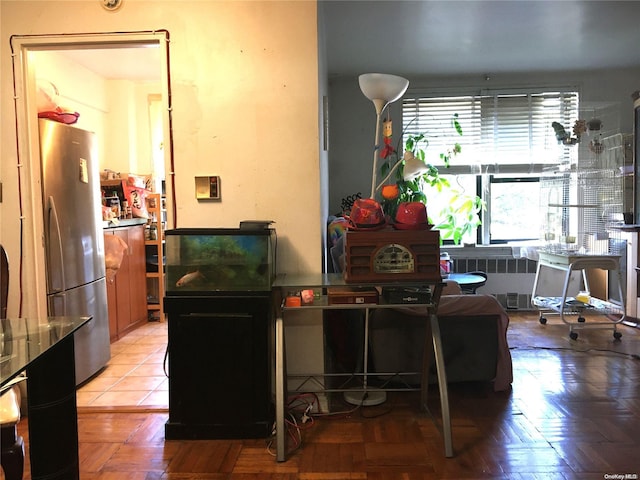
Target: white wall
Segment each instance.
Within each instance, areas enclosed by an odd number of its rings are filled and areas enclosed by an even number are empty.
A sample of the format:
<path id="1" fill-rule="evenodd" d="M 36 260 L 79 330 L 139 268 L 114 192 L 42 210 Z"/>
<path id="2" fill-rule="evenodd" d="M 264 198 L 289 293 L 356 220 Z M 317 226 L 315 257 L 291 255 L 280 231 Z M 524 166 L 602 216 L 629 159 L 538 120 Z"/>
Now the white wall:
<path id="1" fill-rule="evenodd" d="M 144 175 L 154 172 L 153 164 L 148 99 L 151 94 L 160 94 L 161 90 L 160 85 L 156 82 L 142 82 L 120 79 L 122 80 L 107 80 L 106 86 L 109 105 L 104 136 L 107 143 L 104 156 L 100 159 L 101 169 L 107 168 L 122 173 L 134 173 Z"/>
<path id="2" fill-rule="evenodd" d="M 362 192 L 364 197 L 370 194 L 371 164 L 371 150 L 374 140 L 375 113 L 373 105 L 360 91 L 357 77 L 337 77 L 330 80 L 330 129 L 331 147 L 329 159 L 330 176 L 329 183 L 329 209 L 331 213 L 338 213 L 341 199 L 356 192 Z M 633 117 L 631 93 L 640 89 L 640 65 L 634 68 L 614 70 L 598 70 L 579 72 L 559 72 L 555 73 L 533 72 L 525 74 L 510 74 L 493 75 L 489 81 L 479 76 L 433 77 L 417 77 L 406 76 L 410 81 L 409 89 L 432 88 L 453 90 L 457 87 L 467 89 L 497 88 L 521 86 L 554 85 L 578 85 L 581 90 L 581 102 L 594 103 L 618 104 L 620 109 L 620 126 L 622 132 L 632 132 Z M 391 104 L 391 113 L 394 124 L 394 136 L 399 135 L 402 127 L 401 102 Z M 377 71 L 402 75 L 402 72 L 385 72 L 382 64 Z"/>
<path id="3" fill-rule="evenodd" d="M 315 2 L 290 2 L 144 1 L 128 2 L 116 13 L 105 12 L 98 2 L 16 1 L 1 2 L 2 42 L 8 46 L 10 36 L 16 34 L 130 31 L 168 29 L 171 35 L 170 43 L 178 226 L 236 226 L 241 219 L 274 219 L 280 240 L 279 268 L 282 272 L 319 271 L 321 267 L 320 173 L 318 131 L 318 52 Z M 13 102 L 6 100 L 13 98 L 10 51 L 5 47 L 2 51 L 2 178 L 6 200 L 2 204 L 2 241 L 17 253 L 16 237 L 8 232 L 17 232 L 18 218 L 14 215 L 17 195 L 16 162 Z M 197 203 L 194 192 L 194 175 L 219 174 L 222 180 L 222 201 L 218 203 Z"/>
<path id="4" fill-rule="evenodd" d="M 40 51 L 31 53 L 29 61 L 34 71 L 39 84 L 54 84 L 59 94 L 58 99 L 61 106 L 66 109 L 80 113 L 76 126 L 80 128 L 98 133 L 97 139 L 99 157 L 103 158 L 105 154 L 105 143 L 104 132 L 109 110 L 108 81 L 59 53 L 54 51 Z M 6 102 L 8 107 L 10 102 Z"/>
<path id="5" fill-rule="evenodd" d="M 126 1 L 116 13 L 105 12 L 98 1 L 61 1 L 1 0 L 0 5 L 0 42 L 3 46 L 0 58 L 0 107 L 3 127 L 0 136 L 0 173 L 4 194 L 0 209 L 0 239 L 14 261 L 20 256 L 16 135 L 13 97 L 11 53 L 8 47 L 10 35 L 23 35 L 142 31 L 165 29 L 170 33 L 171 78 L 177 212 L 177 226 L 234 227 L 243 219 L 274 219 L 278 235 L 278 271 L 292 273 L 321 271 L 325 221 L 320 187 L 321 161 L 319 141 L 319 80 L 317 6 L 315 1 L 145 1 Z M 195 200 L 194 177 L 201 175 L 220 175 L 222 201 L 199 203 Z M 315 350 L 305 353 L 319 359 L 321 368 L 322 337 L 316 323 L 312 333 L 315 338 L 300 334 Z M 10 316 L 17 312 L 18 285 L 15 281 L 11 284 Z M 34 255 L 27 250 L 22 257 L 32 277 L 42 270 L 30 263 Z M 34 300 L 25 296 L 26 314 Z M 28 290 L 30 281 L 27 273 L 23 287 Z"/>

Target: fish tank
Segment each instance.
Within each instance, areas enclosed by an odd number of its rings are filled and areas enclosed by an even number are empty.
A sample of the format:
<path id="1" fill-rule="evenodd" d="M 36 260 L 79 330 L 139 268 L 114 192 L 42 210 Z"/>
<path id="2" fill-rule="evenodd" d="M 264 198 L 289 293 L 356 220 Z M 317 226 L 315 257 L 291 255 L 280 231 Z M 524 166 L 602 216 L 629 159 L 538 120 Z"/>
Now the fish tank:
<path id="1" fill-rule="evenodd" d="M 219 292 L 244 292 L 251 291 L 262 292 L 271 290 L 271 285 L 275 276 L 276 238 L 275 229 L 263 228 L 253 230 L 244 228 L 180 228 L 165 231 L 166 276 L 165 289 L 167 296 L 195 295 L 210 295 Z"/>

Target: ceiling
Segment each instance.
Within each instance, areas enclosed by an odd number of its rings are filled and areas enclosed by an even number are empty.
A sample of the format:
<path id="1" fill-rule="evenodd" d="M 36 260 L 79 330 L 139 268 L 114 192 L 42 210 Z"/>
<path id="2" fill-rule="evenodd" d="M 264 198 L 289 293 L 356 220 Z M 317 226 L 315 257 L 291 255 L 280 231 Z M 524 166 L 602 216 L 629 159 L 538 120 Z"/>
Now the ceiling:
<path id="1" fill-rule="evenodd" d="M 409 75 L 495 74 L 499 72 L 560 71 L 640 66 L 640 1 L 479 0 L 363 1 L 322 0 L 320 4 L 325 20 L 327 63 L 330 75 L 352 75 L 367 72 L 379 72 Z"/>
<path id="2" fill-rule="evenodd" d="M 560 71 L 627 67 L 640 65 L 640 1 L 552 0 L 387 0 L 369 1 L 347 0 L 319 0 L 320 15 L 323 19 L 329 75 L 354 75 L 372 71 L 410 75 L 496 74 L 501 72 Z M 159 48 L 129 48 L 125 49 L 75 50 L 66 53 L 76 61 L 106 78 L 159 80 Z"/>

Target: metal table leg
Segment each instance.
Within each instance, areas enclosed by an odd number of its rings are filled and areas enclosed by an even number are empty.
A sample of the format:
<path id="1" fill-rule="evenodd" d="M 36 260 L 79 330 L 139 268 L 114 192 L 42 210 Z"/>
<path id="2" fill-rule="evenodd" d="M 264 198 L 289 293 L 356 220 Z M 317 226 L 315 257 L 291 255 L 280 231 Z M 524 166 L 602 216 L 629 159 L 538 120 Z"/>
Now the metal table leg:
<path id="1" fill-rule="evenodd" d="M 443 431 L 446 457 L 453 457 L 453 451 L 451 427 L 447 383 L 445 366 L 439 325 L 437 315 L 435 314 L 430 314 L 430 323 L 438 381 L 442 414 Z"/>
<path id="2" fill-rule="evenodd" d="M 286 460 L 286 442 L 284 412 L 284 406 L 286 394 L 285 361 L 284 324 L 281 312 L 276 316 L 275 327 L 275 396 L 276 436 L 276 460 L 282 462 Z"/>

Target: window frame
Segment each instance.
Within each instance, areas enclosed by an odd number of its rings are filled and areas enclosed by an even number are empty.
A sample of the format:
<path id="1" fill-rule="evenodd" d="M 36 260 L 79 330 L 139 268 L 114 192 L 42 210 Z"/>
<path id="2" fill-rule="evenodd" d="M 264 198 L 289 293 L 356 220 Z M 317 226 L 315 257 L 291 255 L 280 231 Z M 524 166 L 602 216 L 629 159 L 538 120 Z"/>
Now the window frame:
<path id="1" fill-rule="evenodd" d="M 530 241 L 539 238 L 537 233 L 535 237 L 529 238 L 502 240 L 494 239 L 491 235 L 491 225 L 492 211 L 491 207 L 492 191 L 492 185 L 496 184 L 511 183 L 536 183 L 540 184 L 540 176 L 504 177 L 497 177 L 493 174 L 482 176 L 484 178 L 479 179 L 483 186 L 482 190 L 487 193 L 485 200 L 487 204 L 487 209 L 483 212 L 481 228 L 477 230 L 482 230 L 481 237 L 488 239 L 490 245 L 505 245 L 513 242 Z"/>
<path id="2" fill-rule="evenodd" d="M 456 99 L 469 104 L 464 116 L 457 118 L 462 125 L 463 135 L 457 141 L 462 144 L 463 156 L 466 149 L 471 149 L 470 157 L 484 157 L 485 161 L 474 164 L 470 161 L 456 164 L 456 156 L 447 169 L 439 160 L 434 160 L 433 155 L 442 152 L 443 143 L 429 146 L 427 150 L 427 162 L 434 164 L 442 175 L 453 175 L 476 176 L 476 194 L 485 201 L 487 207 L 481 216 L 482 224 L 476 230 L 476 241 L 478 245 L 505 245 L 518 240 L 493 240 L 490 235 L 491 217 L 491 183 L 497 183 L 497 174 L 510 175 L 511 181 L 540 182 L 541 174 L 545 171 L 563 164 L 571 163 L 573 153 L 569 147 L 558 145 L 551 126 L 551 118 L 565 125 L 573 125 L 579 114 L 581 91 L 577 85 L 547 85 L 531 87 L 484 89 L 410 89 L 402 100 L 403 135 L 420 133 L 429 122 L 420 120 L 420 115 L 437 117 L 426 112 L 429 108 L 429 103 L 433 102 L 435 113 L 453 114 L 456 109 Z M 478 125 L 491 122 L 493 117 L 500 119 L 499 102 L 502 97 L 522 97 L 522 104 L 528 103 L 527 111 L 516 111 L 515 119 L 527 119 L 529 128 L 528 162 L 505 163 L 492 163 L 485 160 L 492 155 L 484 155 L 489 147 L 496 148 L 493 143 L 486 144 L 482 132 L 472 131 L 480 140 L 475 143 L 465 145 L 465 122 L 469 122 L 469 111 L 472 116 L 471 121 Z M 543 144 L 544 161 L 538 161 L 530 149 L 534 130 L 538 136 L 534 138 L 538 145 Z M 485 115 L 480 107 L 482 103 L 493 103 L 491 115 Z M 516 137 L 516 147 L 522 149 L 524 144 L 517 142 L 527 137 Z M 526 130 L 525 125 L 515 123 L 516 130 Z M 501 119 L 506 122 L 512 112 L 506 112 Z M 499 131 L 495 131 L 490 137 L 500 139 Z M 546 111 L 543 104 L 548 100 L 551 106 Z M 536 106 L 532 107 L 532 98 L 536 98 Z M 449 137 L 444 143 L 453 143 Z M 538 238 L 539 232 L 533 237 Z"/>

